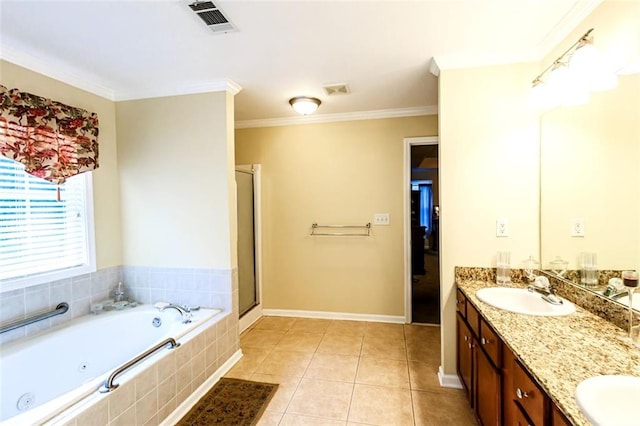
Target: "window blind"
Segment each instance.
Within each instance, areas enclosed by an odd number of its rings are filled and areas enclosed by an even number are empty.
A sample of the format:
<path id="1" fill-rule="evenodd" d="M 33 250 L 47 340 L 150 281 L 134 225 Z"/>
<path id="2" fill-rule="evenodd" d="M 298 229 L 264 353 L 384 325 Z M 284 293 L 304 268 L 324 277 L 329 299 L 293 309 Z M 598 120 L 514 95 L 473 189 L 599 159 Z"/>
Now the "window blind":
<path id="1" fill-rule="evenodd" d="M 0 281 L 20 278 L 24 278 L 39 274 L 59 271 L 88 264 L 87 222 L 86 205 L 86 180 L 83 175 L 70 178 L 60 188 L 62 201 L 57 201 L 57 185 L 27 174 L 24 170 L 24 165 L 0 155 Z"/>

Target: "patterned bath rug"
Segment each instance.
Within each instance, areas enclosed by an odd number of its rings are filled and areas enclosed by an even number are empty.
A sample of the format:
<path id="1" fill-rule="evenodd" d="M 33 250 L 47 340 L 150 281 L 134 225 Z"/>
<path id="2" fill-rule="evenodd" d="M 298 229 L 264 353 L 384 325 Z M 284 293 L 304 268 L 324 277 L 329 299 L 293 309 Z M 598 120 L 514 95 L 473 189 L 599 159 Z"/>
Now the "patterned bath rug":
<path id="1" fill-rule="evenodd" d="M 234 425 L 241 426 L 255 425 L 263 413 L 269 402 L 277 390 L 278 384 L 263 383 L 237 379 L 221 378 L 176 425 L 181 426 Z"/>

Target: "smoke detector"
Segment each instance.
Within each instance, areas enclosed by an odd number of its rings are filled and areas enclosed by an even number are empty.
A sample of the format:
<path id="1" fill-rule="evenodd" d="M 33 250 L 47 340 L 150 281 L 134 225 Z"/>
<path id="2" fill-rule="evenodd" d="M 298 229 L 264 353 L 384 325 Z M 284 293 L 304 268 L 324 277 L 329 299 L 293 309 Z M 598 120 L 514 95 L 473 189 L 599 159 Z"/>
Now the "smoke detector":
<path id="1" fill-rule="evenodd" d="M 227 33 L 233 31 L 237 31 L 237 29 L 232 22 L 228 19 L 220 8 L 215 6 L 213 2 L 209 1 L 197 1 L 189 4 L 189 6 L 194 13 L 206 24 L 209 29 L 216 33 Z"/>
<path id="2" fill-rule="evenodd" d="M 350 90 L 346 83 L 337 83 L 335 84 L 330 84 L 323 86 L 323 90 L 324 89 L 326 94 L 330 96 L 333 95 L 345 94 L 349 94 Z"/>

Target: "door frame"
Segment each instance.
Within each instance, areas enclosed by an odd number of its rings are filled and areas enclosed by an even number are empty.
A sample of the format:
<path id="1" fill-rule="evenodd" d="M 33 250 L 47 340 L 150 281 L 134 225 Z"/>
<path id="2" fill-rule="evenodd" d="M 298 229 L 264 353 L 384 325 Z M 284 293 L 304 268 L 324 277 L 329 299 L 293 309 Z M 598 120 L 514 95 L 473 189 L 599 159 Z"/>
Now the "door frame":
<path id="1" fill-rule="evenodd" d="M 263 308 L 262 303 L 262 225 L 261 198 L 261 164 L 252 164 L 250 165 L 236 165 L 234 170 L 247 171 L 251 171 L 253 174 L 254 214 L 254 255 L 255 269 L 254 269 L 256 284 L 256 305 L 243 316 L 239 320 L 239 331 L 240 333 L 249 327 L 261 317 Z"/>
<path id="2" fill-rule="evenodd" d="M 405 323 L 412 323 L 412 286 L 411 263 L 411 222 L 410 201 L 411 163 L 411 147 L 421 145 L 439 145 L 439 136 L 430 136 L 428 137 L 412 137 L 403 139 L 403 153 L 404 157 L 403 164 L 403 205 L 404 227 L 404 285 Z M 440 269 L 440 293 L 442 290 L 442 269 Z M 440 242 L 443 234 L 439 233 L 439 247 L 441 247 Z"/>

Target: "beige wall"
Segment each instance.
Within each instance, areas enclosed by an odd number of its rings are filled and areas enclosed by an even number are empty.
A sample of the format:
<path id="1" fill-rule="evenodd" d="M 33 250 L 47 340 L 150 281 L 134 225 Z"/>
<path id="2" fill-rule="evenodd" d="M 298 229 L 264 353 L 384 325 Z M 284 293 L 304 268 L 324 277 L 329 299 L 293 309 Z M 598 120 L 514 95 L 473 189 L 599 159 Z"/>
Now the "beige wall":
<path id="1" fill-rule="evenodd" d="M 99 168 L 93 172 L 93 188 L 96 249 L 96 260 L 98 269 L 122 265 L 121 242 L 120 195 L 117 157 L 115 107 L 114 102 L 5 61 L 0 60 L 0 83 L 9 89 L 14 88 L 48 98 L 97 113 L 99 120 Z"/>
<path id="2" fill-rule="evenodd" d="M 262 164 L 263 272 L 264 308 L 404 316 L 403 249 L 403 138 L 437 135 L 437 118 L 432 116 L 356 121 L 236 130 L 236 164 Z M 373 213 L 390 213 L 390 226 L 373 226 L 371 237 L 309 237 L 312 223 L 327 224 L 363 224 L 373 221 Z"/>
<path id="3" fill-rule="evenodd" d="M 583 251 L 597 252 L 600 269 L 640 269 L 640 146 L 640 74 L 620 76 L 618 87 L 612 90 L 592 94 L 586 105 L 569 108 L 557 108 L 542 114 L 542 169 L 541 192 L 542 196 L 541 233 L 543 265 L 558 255 L 570 262 L 570 268 L 577 268 L 579 253 Z M 590 28 L 594 28 L 594 44 L 610 64 L 624 62 L 631 58 L 640 59 L 640 3 L 606 1 L 586 19 L 544 60 L 549 63 Z M 570 237 L 570 223 L 573 218 L 582 218 L 585 222 L 585 238 Z"/>
<path id="4" fill-rule="evenodd" d="M 116 105 L 118 128 L 118 162 L 122 187 L 123 250 L 124 264 L 162 267 L 205 268 L 229 269 L 236 266 L 235 241 L 235 201 L 233 135 L 233 96 L 225 92 L 210 93 L 120 102 Z"/>
<path id="5" fill-rule="evenodd" d="M 530 82 L 538 70 L 538 64 L 521 64 L 505 66 L 441 71 L 439 82 L 440 166 L 441 248 L 442 347 L 444 374 L 455 374 L 455 295 L 454 266 L 495 266 L 495 252 L 502 250 L 511 252 L 512 267 L 520 267 L 523 260 L 539 252 L 538 219 L 539 140 L 538 113 L 528 107 L 527 100 Z M 497 238 L 496 231 L 496 218 L 506 218 L 509 222 L 509 237 Z"/>

